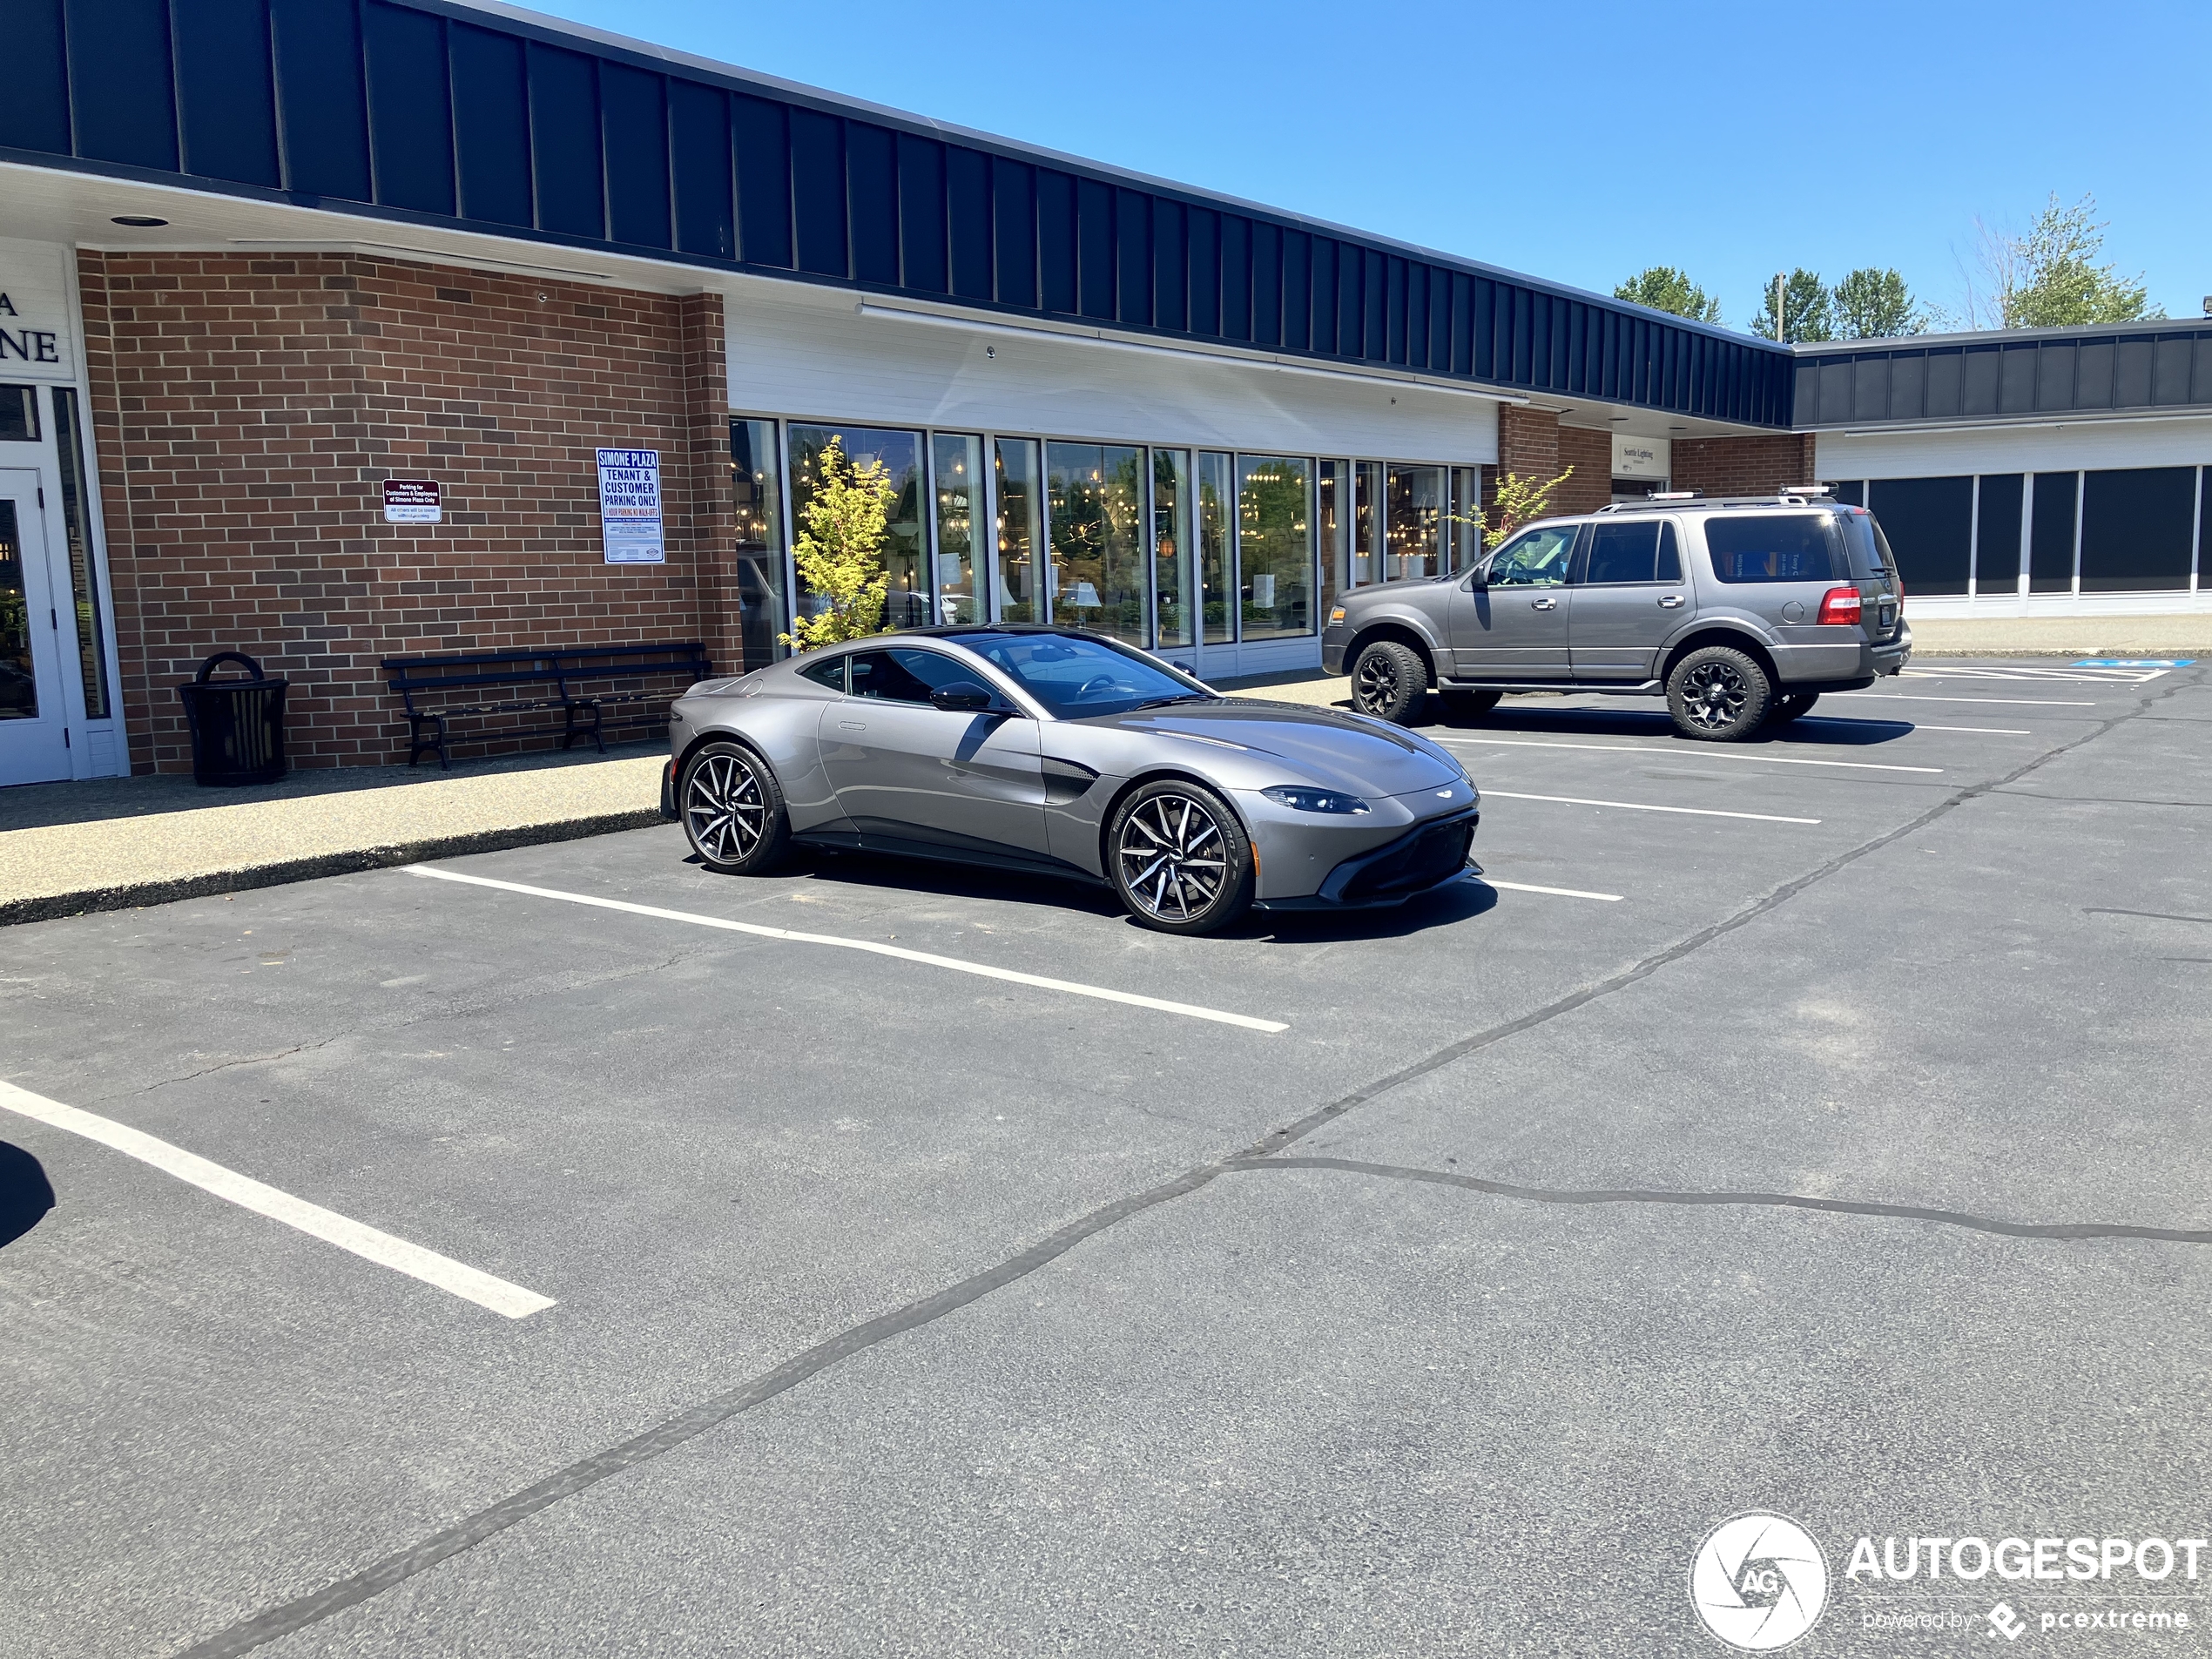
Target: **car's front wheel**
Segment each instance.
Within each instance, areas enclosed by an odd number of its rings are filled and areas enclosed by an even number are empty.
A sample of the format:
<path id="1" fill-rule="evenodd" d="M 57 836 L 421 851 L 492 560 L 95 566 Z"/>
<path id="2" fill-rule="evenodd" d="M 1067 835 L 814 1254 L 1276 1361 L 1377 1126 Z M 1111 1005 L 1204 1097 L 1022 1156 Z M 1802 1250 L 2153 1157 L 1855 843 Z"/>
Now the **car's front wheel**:
<path id="1" fill-rule="evenodd" d="M 1399 641 L 1383 638 L 1363 647 L 1351 669 L 1352 704 L 1359 711 L 1403 725 L 1410 725 L 1420 712 L 1430 685 L 1427 667 L 1419 652 Z"/>
<path id="2" fill-rule="evenodd" d="M 1255 884 L 1251 844 L 1233 810 L 1214 792 L 1181 779 L 1163 779 L 1142 786 L 1124 799 L 1112 817 L 1107 837 L 1110 877 L 1123 902 L 1137 923 L 1157 931 L 1190 935 L 1211 934 L 1238 920 L 1251 906 Z"/>
<path id="3" fill-rule="evenodd" d="M 704 745 L 687 760 L 678 791 L 681 820 L 693 850 L 707 867 L 718 873 L 752 875 L 768 873 L 780 860 L 789 842 L 789 815 L 773 772 L 763 759 L 741 744 L 718 739 Z"/>
<path id="4" fill-rule="evenodd" d="M 1741 741 L 1755 734 L 1766 718 L 1772 697 L 1771 683 L 1757 661 L 1743 651 L 1723 646 L 1707 646 L 1689 652 L 1676 664 L 1668 678 L 1667 689 L 1670 712 L 1676 728 L 1685 736 L 1703 740 Z"/>

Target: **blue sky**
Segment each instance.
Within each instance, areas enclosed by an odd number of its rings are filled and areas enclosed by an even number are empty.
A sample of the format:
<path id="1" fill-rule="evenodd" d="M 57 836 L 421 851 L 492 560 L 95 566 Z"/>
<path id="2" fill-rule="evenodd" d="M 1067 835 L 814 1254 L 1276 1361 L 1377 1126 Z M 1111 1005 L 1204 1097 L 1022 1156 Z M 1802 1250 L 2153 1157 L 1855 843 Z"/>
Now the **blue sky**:
<path id="1" fill-rule="evenodd" d="M 1678 264 L 1722 300 L 1725 324 L 1746 327 L 1773 272 L 1803 265 L 1833 280 L 1857 265 L 1897 266 L 1920 298 L 1958 310 L 1977 218 L 2022 229 L 2049 195 L 2096 195 L 2111 260 L 2148 278 L 2152 298 L 2175 316 L 2195 315 L 2212 285 L 2206 64 L 2212 62 L 2212 4 L 2204 0 L 2122 0 L 2103 5 L 1915 3 L 710 3 L 705 0 L 538 0 L 549 13 L 845 93 L 1601 291 L 1649 263 Z"/>

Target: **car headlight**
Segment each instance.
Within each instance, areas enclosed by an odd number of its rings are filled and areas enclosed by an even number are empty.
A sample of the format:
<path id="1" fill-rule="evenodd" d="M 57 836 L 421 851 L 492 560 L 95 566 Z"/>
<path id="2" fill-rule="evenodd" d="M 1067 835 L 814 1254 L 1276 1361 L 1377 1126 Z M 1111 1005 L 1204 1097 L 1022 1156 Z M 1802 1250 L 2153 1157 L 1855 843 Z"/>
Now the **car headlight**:
<path id="1" fill-rule="evenodd" d="M 1359 797 L 1317 787 L 1288 786 L 1268 787 L 1260 792 L 1264 798 L 1277 804 L 1304 812 L 1334 814 L 1366 813 L 1370 809 L 1367 802 Z"/>
<path id="2" fill-rule="evenodd" d="M 1346 613 L 1345 607 L 1339 605 L 1333 608 L 1328 615 L 1328 626 L 1342 624 L 1345 620 Z"/>

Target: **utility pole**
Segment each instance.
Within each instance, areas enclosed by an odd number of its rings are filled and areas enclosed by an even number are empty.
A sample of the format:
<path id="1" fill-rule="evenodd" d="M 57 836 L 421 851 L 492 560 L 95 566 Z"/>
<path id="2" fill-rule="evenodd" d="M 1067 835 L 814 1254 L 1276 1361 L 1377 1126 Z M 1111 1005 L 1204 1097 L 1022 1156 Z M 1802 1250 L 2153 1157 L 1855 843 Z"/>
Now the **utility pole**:
<path id="1" fill-rule="evenodd" d="M 1774 299 L 1777 343 L 1785 343 L 1787 340 L 1784 310 L 1787 280 L 1784 273 L 1777 273 L 1775 280 L 1775 300 Z"/>

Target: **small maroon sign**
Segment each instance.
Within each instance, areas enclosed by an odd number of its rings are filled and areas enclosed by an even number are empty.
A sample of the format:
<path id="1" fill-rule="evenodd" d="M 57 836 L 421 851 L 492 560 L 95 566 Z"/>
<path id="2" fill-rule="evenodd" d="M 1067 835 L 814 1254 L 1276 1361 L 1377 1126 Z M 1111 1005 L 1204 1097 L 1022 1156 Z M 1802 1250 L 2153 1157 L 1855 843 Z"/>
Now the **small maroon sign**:
<path id="1" fill-rule="evenodd" d="M 394 478 L 382 482 L 384 519 L 386 523 L 442 523 L 442 488 L 436 480 Z"/>

